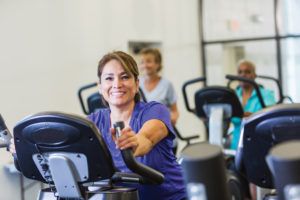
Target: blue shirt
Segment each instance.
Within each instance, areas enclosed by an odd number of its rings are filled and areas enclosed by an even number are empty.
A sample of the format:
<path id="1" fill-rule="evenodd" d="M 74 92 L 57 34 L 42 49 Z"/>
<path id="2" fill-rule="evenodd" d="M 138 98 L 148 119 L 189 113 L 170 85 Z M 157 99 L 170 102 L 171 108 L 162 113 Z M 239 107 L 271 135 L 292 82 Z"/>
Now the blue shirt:
<path id="1" fill-rule="evenodd" d="M 131 117 L 130 124 L 131 129 L 136 133 L 140 130 L 145 122 L 152 119 L 159 119 L 166 125 L 169 131 L 168 136 L 163 139 L 153 147 L 151 151 L 144 156 L 136 157 L 137 161 L 154 169 L 162 173 L 165 177 L 165 181 L 160 185 L 151 186 L 147 185 L 138 185 L 139 196 L 141 200 L 155 200 L 153 199 L 162 200 L 181 199 L 186 197 L 181 165 L 177 164 L 176 158 L 172 151 L 172 141 L 175 137 L 173 131 L 168 110 L 162 104 L 155 102 L 143 103 L 145 102 L 137 102 Z M 115 165 L 121 172 L 131 172 L 127 167 L 124 162 L 120 152 L 116 147 L 115 143 L 112 139 L 110 131 L 111 124 L 110 121 L 110 109 L 106 108 L 94 113 L 87 117 L 92 120 L 96 125 L 98 127 L 111 154 Z"/>
<path id="2" fill-rule="evenodd" d="M 262 107 L 259 101 L 259 99 L 256 90 L 253 90 L 251 97 L 248 100 L 244 109 L 245 112 L 249 112 L 253 113 L 258 111 L 262 109 Z M 233 135 L 233 139 L 232 139 L 230 148 L 233 149 L 237 149 L 238 144 L 240 135 L 241 125 L 241 119 L 237 117 L 233 117 L 231 121 L 232 122 L 234 126 Z M 274 96 L 274 92 L 272 90 L 268 90 L 261 87 L 259 87 L 264 102 L 266 106 L 268 106 L 276 104 Z M 242 89 L 239 87 L 236 91 L 237 95 L 239 98 L 240 102 L 242 102 Z"/>

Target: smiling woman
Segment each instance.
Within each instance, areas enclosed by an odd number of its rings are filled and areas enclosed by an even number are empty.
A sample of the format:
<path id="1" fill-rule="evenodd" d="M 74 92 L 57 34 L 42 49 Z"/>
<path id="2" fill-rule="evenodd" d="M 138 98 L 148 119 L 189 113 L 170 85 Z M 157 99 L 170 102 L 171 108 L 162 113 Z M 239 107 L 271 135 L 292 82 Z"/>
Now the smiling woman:
<path id="1" fill-rule="evenodd" d="M 102 71 L 102 75 L 101 75 L 99 84 L 100 92 L 107 101 L 110 107 L 117 106 L 133 106 L 135 102 L 133 100 L 136 94 L 138 94 L 138 79 L 134 78 L 134 76 L 129 72 L 125 72 L 120 62 L 116 60 L 111 60 L 105 64 L 105 68 Z"/>
<path id="2" fill-rule="evenodd" d="M 140 101 L 139 91 L 139 74 L 137 64 L 131 56 L 121 51 L 116 51 L 105 55 L 100 61 L 98 66 L 99 90 L 103 97 L 105 102 L 108 107 L 91 114 L 88 118 L 92 120 L 98 127 L 111 153 L 114 162 L 117 168 L 124 172 L 130 172 L 124 162 L 120 153 L 119 149 L 124 149 L 131 148 L 137 161 L 146 165 L 164 174 L 165 180 L 160 186 L 148 186 L 142 185 L 138 187 L 140 198 L 144 200 L 151 199 L 185 199 L 186 197 L 182 174 L 181 166 L 177 163 L 176 158 L 172 151 L 172 144 L 175 137 L 170 118 L 169 110 L 163 104 L 156 102 L 145 103 Z M 111 125 L 118 121 L 123 121 L 126 127 L 121 130 L 120 138 L 116 138 L 116 130 Z"/>

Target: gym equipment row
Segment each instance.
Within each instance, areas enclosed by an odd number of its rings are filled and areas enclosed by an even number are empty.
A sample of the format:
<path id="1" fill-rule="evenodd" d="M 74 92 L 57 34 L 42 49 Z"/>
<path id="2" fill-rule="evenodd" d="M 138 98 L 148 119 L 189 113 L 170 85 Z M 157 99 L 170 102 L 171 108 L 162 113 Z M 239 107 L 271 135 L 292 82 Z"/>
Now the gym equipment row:
<path id="1" fill-rule="evenodd" d="M 90 199 L 94 197 L 106 199 L 138 199 L 137 189 L 133 187 L 118 187 L 114 184 L 121 182 L 128 182 L 138 184 L 161 184 L 164 179 L 162 174 L 148 167 L 136 162 L 130 151 L 121 151 L 126 164 L 134 173 L 130 174 L 120 173 L 113 163 L 109 152 L 99 131 L 93 123 L 79 116 L 55 112 L 45 112 L 32 115 L 21 121 L 14 128 L 14 136 L 17 153 L 17 167 L 27 178 L 40 181 L 49 185 L 49 187 L 40 191 L 38 199 Z M 227 171 L 223 156 L 223 148 L 206 143 L 192 144 L 185 147 L 182 153 L 182 163 L 189 196 L 204 197 L 209 200 L 226 199 L 235 195 L 235 200 L 244 198 L 243 190 L 244 186 L 239 177 L 241 176 L 260 186 L 270 188 L 276 187 L 280 199 L 290 199 L 292 195 L 297 196 L 299 178 L 295 171 L 299 161 L 296 153 L 292 154 L 298 143 L 287 144 L 283 142 L 290 140 L 299 139 L 297 135 L 299 121 L 300 105 L 296 104 L 280 105 L 263 109 L 244 121 L 242 133 L 234 164 L 239 174 L 234 174 Z M 223 116 L 240 115 L 242 111 L 236 111 L 235 104 L 228 108 L 221 99 L 236 98 L 235 94 L 227 88 L 212 87 L 217 90 L 217 97 L 225 98 L 216 98 L 214 92 L 210 92 L 207 88 L 195 94 L 195 100 L 199 98 L 204 101 L 196 104 L 196 109 L 192 109 L 186 104 L 188 108 L 201 118 L 204 117 L 209 118 L 209 124 L 212 128 L 218 122 L 219 128 L 215 130 L 219 135 L 217 139 L 209 140 L 213 143 L 220 144 L 220 135 L 224 136 Z M 9 149 L 10 134 L 1 116 L 0 121 L 0 134 L 3 141 L 0 146 Z M 100 186 L 99 190 L 91 191 L 87 189 L 92 186 Z M 214 99 L 213 104 L 218 104 L 216 109 L 211 105 L 205 105 Z M 286 176 L 279 173 L 286 167 Z M 220 192 L 215 192 L 216 185 L 220 188 Z M 287 158 L 291 160 L 292 156 L 293 162 L 286 162 Z M 222 114 L 231 110 L 231 114 Z M 272 173 L 274 178 L 276 185 L 272 179 Z M 267 155 L 268 161 L 264 161 Z M 225 91 L 225 96 L 221 93 Z M 122 126 L 122 123 L 116 125 Z M 210 132 L 210 136 L 214 134 Z"/>

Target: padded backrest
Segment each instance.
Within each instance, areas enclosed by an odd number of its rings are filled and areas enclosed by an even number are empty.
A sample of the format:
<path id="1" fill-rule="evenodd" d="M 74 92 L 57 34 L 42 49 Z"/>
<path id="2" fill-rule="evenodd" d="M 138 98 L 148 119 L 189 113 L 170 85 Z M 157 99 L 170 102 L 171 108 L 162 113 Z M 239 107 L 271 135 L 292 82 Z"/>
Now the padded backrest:
<path id="1" fill-rule="evenodd" d="M 105 108 L 107 107 L 103 104 L 102 100 L 102 96 L 98 93 L 100 92 L 95 92 L 97 93 L 94 93 L 87 98 L 87 102 L 88 108 L 89 113 L 91 113 L 95 112 L 100 109 Z"/>
<path id="2" fill-rule="evenodd" d="M 196 115 L 199 117 L 207 118 L 207 117 L 203 109 L 204 105 L 213 104 L 229 104 L 232 108 L 232 117 L 242 117 L 243 115 L 243 109 L 241 104 L 234 90 L 231 89 L 226 87 L 216 86 L 210 86 L 199 90 L 195 93 L 194 100 L 195 98 Z"/>
<path id="3" fill-rule="evenodd" d="M 46 182 L 38 170 L 32 158 L 32 154 L 51 152 L 74 152 L 84 154 L 87 158 L 89 177 L 85 182 L 89 182 L 109 178 L 115 173 L 115 168 L 109 151 L 98 129 L 93 122 L 85 118 L 73 115 L 56 112 L 45 112 L 33 115 L 26 118 L 17 124 L 14 128 L 14 136 L 16 149 L 17 153 L 18 163 L 23 174 L 26 177 L 44 182 Z"/>
<path id="4" fill-rule="evenodd" d="M 269 188 L 273 188 L 272 177 L 266 163 L 265 158 L 271 147 L 282 142 L 290 140 L 300 139 L 300 104 L 280 104 L 265 108 L 255 113 L 249 117 L 243 120 L 241 133 L 238 150 L 236 155 L 237 159 L 236 163 L 237 167 L 241 169 L 241 165 L 243 166 L 250 182 L 262 187 Z"/>

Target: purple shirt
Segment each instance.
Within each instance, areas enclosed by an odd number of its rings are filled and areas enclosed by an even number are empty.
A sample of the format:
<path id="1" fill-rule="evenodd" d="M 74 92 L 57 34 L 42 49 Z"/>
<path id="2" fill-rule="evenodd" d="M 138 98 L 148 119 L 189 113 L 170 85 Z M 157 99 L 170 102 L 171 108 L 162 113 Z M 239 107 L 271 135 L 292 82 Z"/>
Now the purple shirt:
<path id="1" fill-rule="evenodd" d="M 177 163 L 176 158 L 172 151 L 172 142 L 175 137 L 171 123 L 169 112 L 165 106 L 157 102 L 151 102 L 147 103 L 141 102 L 136 103 L 129 125 L 136 134 L 140 130 L 145 122 L 152 119 L 159 119 L 166 125 L 169 131 L 169 135 L 155 145 L 150 152 L 143 156 L 136 157 L 137 161 L 154 169 L 162 173 L 165 177 L 165 181 L 160 185 L 153 186 L 145 185 L 139 185 L 138 188 L 141 200 L 154 199 L 164 200 L 181 199 L 186 197 L 181 166 Z M 131 172 L 126 166 L 120 152 L 116 147 L 115 143 L 112 139 L 110 131 L 110 109 L 106 108 L 94 113 L 87 117 L 94 122 L 99 129 L 109 149 L 116 167 L 123 172 Z"/>

